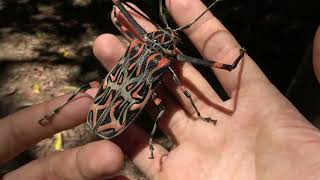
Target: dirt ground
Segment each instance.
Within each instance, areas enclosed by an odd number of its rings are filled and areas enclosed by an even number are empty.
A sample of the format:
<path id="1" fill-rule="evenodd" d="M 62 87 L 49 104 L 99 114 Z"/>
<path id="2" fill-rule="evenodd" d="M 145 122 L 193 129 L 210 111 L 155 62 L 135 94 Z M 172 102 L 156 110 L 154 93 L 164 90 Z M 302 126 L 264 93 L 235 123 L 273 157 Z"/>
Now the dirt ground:
<path id="1" fill-rule="evenodd" d="M 111 1 L 95 0 L 43 1 L 28 0 L 6 1 L 0 0 L 0 101 L 0 115 L 3 117 L 18 110 L 73 91 L 82 84 L 104 77 L 106 73 L 94 57 L 91 50 L 94 39 L 100 34 L 117 32 L 110 21 Z M 257 2 L 246 0 L 242 1 L 225 1 L 213 11 L 247 49 L 249 54 L 253 57 L 268 77 L 313 123 L 317 124 L 320 119 L 320 113 L 317 108 L 320 101 L 319 88 L 310 68 L 312 39 L 320 20 L 316 15 L 320 3 L 314 0 L 305 5 L 298 1 L 287 1 L 275 2 L 271 0 L 265 0 Z M 23 154 L 13 161 L 1 167 L 2 172 L 11 170 L 37 157 L 46 155 L 54 150 L 53 146 L 54 136 L 40 143 L 31 150 Z M 90 142 L 95 139 L 86 131 L 85 126 L 81 125 L 73 130 L 62 133 L 65 149 Z M 130 179 L 146 179 L 128 160 L 122 173 Z M 183 38 L 185 42 L 181 49 L 191 55 L 199 56 L 187 39 Z M 149 1 L 143 8 L 153 17 L 157 20 L 155 8 L 151 8 L 154 4 Z M 198 68 L 211 82 L 213 78 L 206 68 Z M 170 142 L 163 137 L 158 140 L 170 147 Z"/>

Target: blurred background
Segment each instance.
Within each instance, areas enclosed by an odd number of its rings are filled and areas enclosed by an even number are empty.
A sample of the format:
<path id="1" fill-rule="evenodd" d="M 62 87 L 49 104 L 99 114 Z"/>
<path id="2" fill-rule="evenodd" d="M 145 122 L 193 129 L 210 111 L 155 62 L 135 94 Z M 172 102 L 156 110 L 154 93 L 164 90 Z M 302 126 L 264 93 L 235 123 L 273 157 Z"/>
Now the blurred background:
<path id="1" fill-rule="evenodd" d="M 18 110 L 73 91 L 82 84 L 94 80 L 103 78 L 107 73 L 93 56 L 92 49 L 92 43 L 99 34 L 106 33 L 120 34 L 112 24 L 110 18 L 110 13 L 113 5 L 111 0 L 66 0 L 62 1 L 54 0 L 0 0 L 0 118 Z M 295 104 L 298 109 L 314 124 L 319 127 L 320 123 L 320 87 L 313 73 L 312 66 L 312 47 L 314 35 L 320 22 L 319 9 L 320 1 L 316 0 L 303 1 L 293 0 L 283 0 L 279 1 L 267 0 L 224 0 L 212 9 L 214 13 L 234 35 L 242 46 L 246 47 L 248 54 L 252 57 L 274 85 Z M 86 131 L 84 126 L 80 126 L 72 130 L 59 134 L 40 143 L 32 149 L 24 153 L 8 164 L 0 165 L 0 173 L 7 172 L 20 166 L 35 158 L 43 156 L 55 150 L 53 144 L 62 137 L 65 149 L 86 143 L 94 139 Z M 161 24 L 158 15 L 158 0 L 132 0 L 153 19 Z M 227 98 L 214 76 L 207 68 L 197 67 L 214 87 L 218 88 L 223 98 Z M 128 161 L 122 173 L 132 179 L 145 179 L 133 165 Z M 183 36 L 183 43 L 179 48 L 188 55 L 200 57 L 187 38 Z M 159 133 L 158 140 L 170 147 L 170 143 Z M 139 123 L 149 128 L 148 122 L 143 120 Z M 213 1 L 203 0 L 207 4 Z M 170 24 L 174 27 L 174 23 L 171 19 Z"/>

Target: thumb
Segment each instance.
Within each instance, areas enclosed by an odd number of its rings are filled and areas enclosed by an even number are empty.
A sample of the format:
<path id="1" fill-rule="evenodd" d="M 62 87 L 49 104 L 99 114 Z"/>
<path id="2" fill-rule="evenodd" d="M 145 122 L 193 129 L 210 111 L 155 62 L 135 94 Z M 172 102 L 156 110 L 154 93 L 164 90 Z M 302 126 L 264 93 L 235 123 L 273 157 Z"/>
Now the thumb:
<path id="1" fill-rule="evenodd" d="M 109 177 L 114 175 L 119 172 L 122 167 L 123 163 L 123 156 L 122 152 L 119 147 L 115 144 L 109 141 L 97 141 L 99 142 L 94 142 L 81 147 L 79 147 L 55 154 L 51 156 L 36 160 L 20 168 L 5 175 L 2 179 L 8 180 L 12 179 L 16 180 L 23 179 L 69 179 L 85 180 L 98 179 Z"/>

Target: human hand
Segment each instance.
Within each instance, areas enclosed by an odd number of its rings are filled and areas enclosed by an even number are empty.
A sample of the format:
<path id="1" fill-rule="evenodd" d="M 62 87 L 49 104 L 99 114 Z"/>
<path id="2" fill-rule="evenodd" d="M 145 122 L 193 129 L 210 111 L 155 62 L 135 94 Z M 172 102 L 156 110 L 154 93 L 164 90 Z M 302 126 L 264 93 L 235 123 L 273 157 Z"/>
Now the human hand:
<path id="1" fill-rule="evenodd" d="M 98 141 L 79 147 L 56 153 L 47 157 L 35 160 L 26 165 L 3 176 L 3 180 L 9 180 L 30 179 L 34 180 L 49 179 L 74 179 L 81 180 L 100 179 L 111 176 L 119 171 L 123 164 L 123 155 L 119 147 L 110 141 Z M 27 108 L 4 118 L 0 120 L 0 164 L 4 163 L 43 139 L 53 136 L 56 133 L 76 126 L 82 123 L 86 120 L 86 114 L 90 104 L 92 103 L 92 99 L 83 95 L 70 103 L 58 113 L 54 117 L 51 124 L 44 127 L 38 124 L 38 120 L 40 119 L 66 100 L 71 95 L 67 95 L 44 103 L 40 104 L 33 107 Z M 95 91 L 91 90 L 86 93 L 93 96 Z"/>
<path id="2" fill-rule="evenodd" d="M 186 87 L 191 93 L 203 115 L 219 120 L 216 126 L 204 122 L 198 119 L 189 101 L 168 76 L 164 78 L 164 85 L 159 87 L 156 91 L 163 100 L 167 110 L 159 123 L 160 129 L 173 140 L 175 146 L 169 152 L 157 143 L 155 147 L 155 159 L 151 160 L 147 158 L 150 152 L 148 146 L 149 135 L 134 125 L 130 126 L 117 140 L 120 146 L 148 178 L 153 179 L 253 179 L 316 179 L 319 175 L 319 168 L 320 159 L 317 155 L 320 149 L 320 132 L 308 122 L 284 96 L 272 85 L 251 58 L 246 55 L 243 61 L 235 71 L 229 72 L 213 69 L 228 94 L 233 98 L 224 103 L 203 77 L 189 64 L 175 63 L 174 68 Z M 228 63 L 239 55 L 239 46 L 234 38 L 212 14 L 208 13 L 185 32 L 198 50 L 205 58 L 217 60 L 221 62 Z M 108 34 L 99 36 L 94 44 L 94 54 L 109 71 L 123 54 L 126 49 L 115 36 Z M 205 6 L 200 1 L 190 0 L 167 0 L 166 4 L 169 11 L 179 26 L 187 24 L 205 10 Z M 155 30 L 150 24 L 141 18 L 135 17 L 147 31 Z M 156 113 L 153 109 L 147 109 L 154 121 Z M 220 104 L 226 108 L 218 108 L 217 104 Z"/>

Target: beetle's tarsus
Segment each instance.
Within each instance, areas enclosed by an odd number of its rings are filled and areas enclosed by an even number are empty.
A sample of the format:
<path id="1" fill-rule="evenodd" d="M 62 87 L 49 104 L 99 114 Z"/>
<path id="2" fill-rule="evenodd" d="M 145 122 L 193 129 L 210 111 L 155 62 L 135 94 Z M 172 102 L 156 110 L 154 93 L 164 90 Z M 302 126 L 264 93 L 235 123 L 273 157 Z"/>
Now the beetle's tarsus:
<path id="1" fill-rule="evenodd" d="M 213 123 L 211 124 L 216 125 L 217 121 L 218 120 L 215 120 L 209 117 L 201 117 L 200 115 L 200 119 L 208 123 Z"/>
<path id="2" fill-rule="evenodd" d="M 154 153 L 153 155 L 154 148 L 152 144 L 152 139 L 149 143 L 150 154 L 149 159 L 154 159 Z"/>
<path id="3" fill-rule="evenodd" d="M 50 114 L 44 115 L 44 117 L 37 122 L 41 125 L 44 126 L 45 126 L 49 124 L 52 117 L 56 112 L 56 110 L 54 111 Z"/>
<path id="4" fill-rule="evenodd" d="M 39 120 L 38 123 L 43 126 L 47 125 L 48 123 L 49 125 L 49 122 L 46 116 L 45 117 Z"/>

